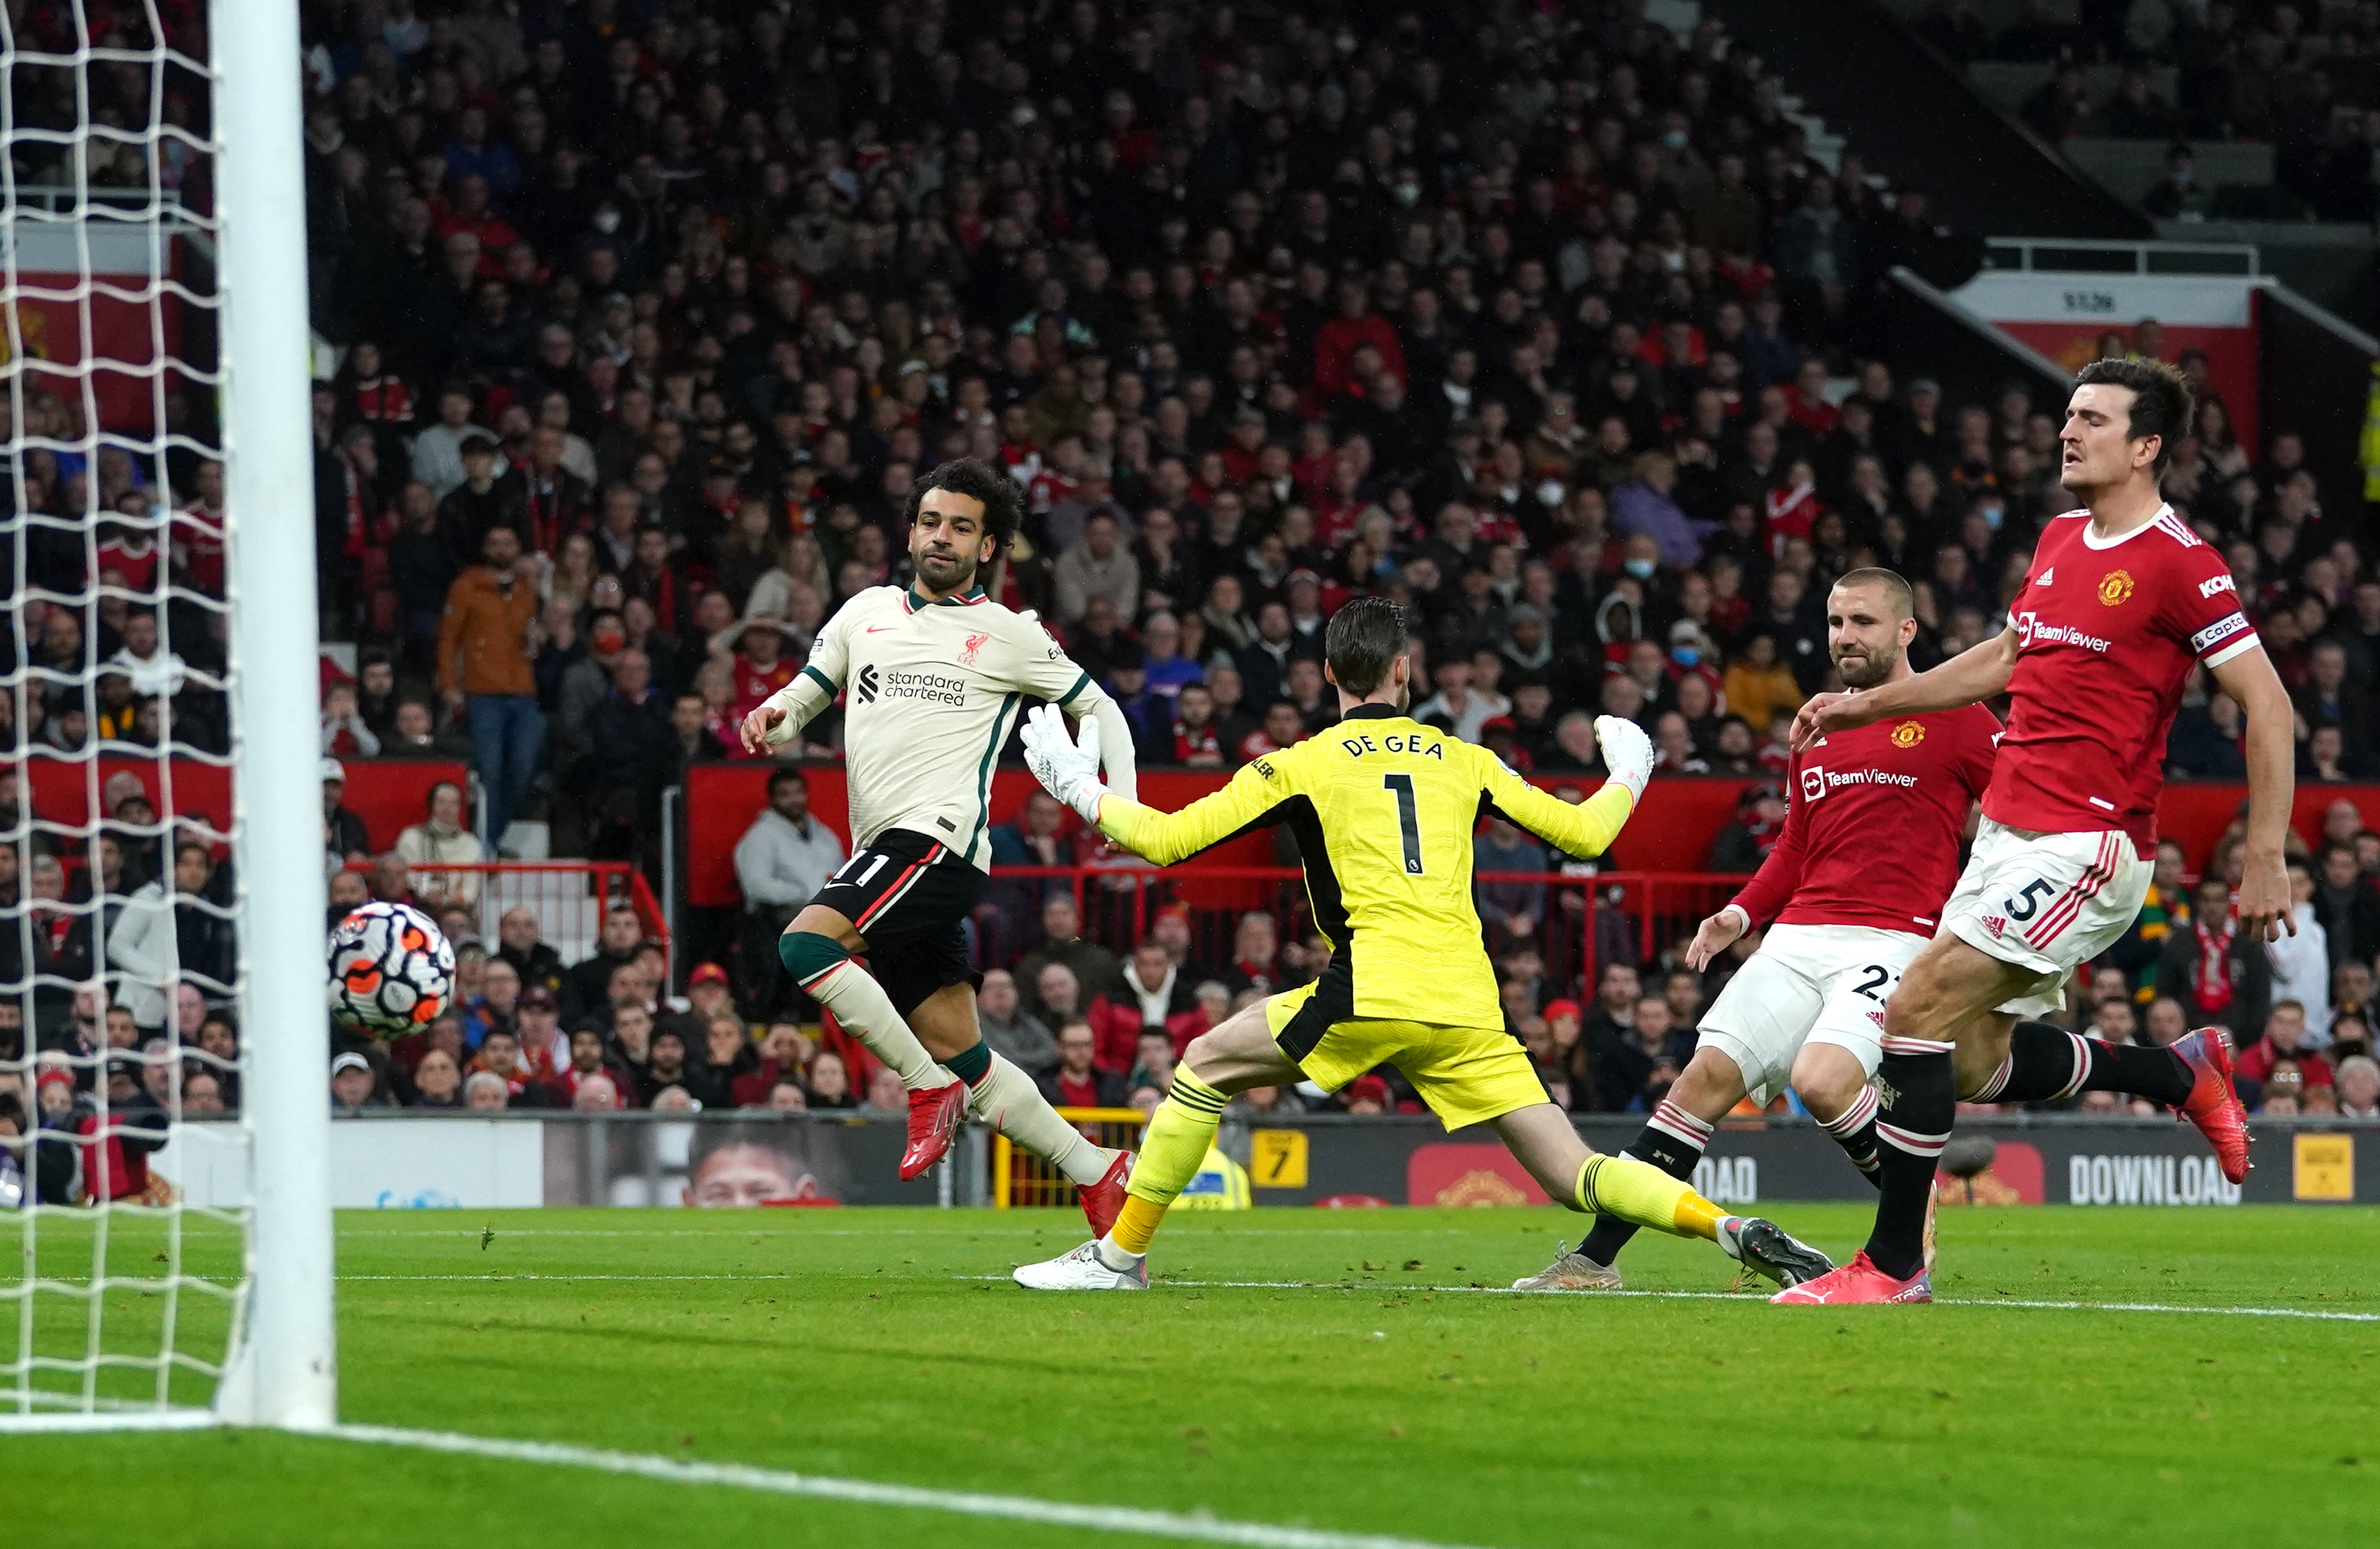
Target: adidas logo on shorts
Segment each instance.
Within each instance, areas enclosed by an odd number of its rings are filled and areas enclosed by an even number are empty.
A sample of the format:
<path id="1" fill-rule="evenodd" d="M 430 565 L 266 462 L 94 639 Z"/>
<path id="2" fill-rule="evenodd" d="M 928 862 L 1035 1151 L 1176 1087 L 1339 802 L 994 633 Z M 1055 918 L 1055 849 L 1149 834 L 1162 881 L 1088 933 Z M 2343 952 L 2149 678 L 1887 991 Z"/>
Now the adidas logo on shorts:
<path id="1" fill-rule="evenodd" d="M 1984 915 L 1980 922 L 1997 938 L 2003 936 L 2006 926 L 2006 921 L 2002 917 L 1995 915 Z"/>

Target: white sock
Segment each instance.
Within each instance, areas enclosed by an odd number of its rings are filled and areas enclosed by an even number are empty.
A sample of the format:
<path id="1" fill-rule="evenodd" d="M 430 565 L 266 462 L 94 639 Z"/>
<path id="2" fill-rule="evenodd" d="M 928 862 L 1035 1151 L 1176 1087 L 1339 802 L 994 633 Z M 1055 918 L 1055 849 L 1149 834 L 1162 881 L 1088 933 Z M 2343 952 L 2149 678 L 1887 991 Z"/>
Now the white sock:
<path id="1" fill-rule="evenodd" d="M 1095 1253 L 1100 1263 L 1109 1269 L 1119 1272 L 1128 1271 L 1140 1262 L 1144 1255 L 1135 1254 L 1114 1243 L 1111 1237 L 1103 1237 L 1095 1243 Z"/>
<path id="2" fill-rule="evenodd" d="M 969 1093 L 969 1110 L 1021 1147 L 1051 1162 L 1077 1185 L 1096 1184 L 1105 1174 L 1114 1155 L 1087 1139 L 1046 1101 L 1032 1079 L 1002 1056 L 992 1053 L 990 1071 Z"/>
<path id="3" fill-rule="evenodd" d="M 899 1074 L 905 1087 L 911 1090 L 944 1086 L 958 1078 L 941 1070 L 893 1007 L 880 986 L 856 962 L 845 961 L 807 989 L 808 994 L 834 1015 L 840 1024 L 856 1035 L 870 1052 Z"/>

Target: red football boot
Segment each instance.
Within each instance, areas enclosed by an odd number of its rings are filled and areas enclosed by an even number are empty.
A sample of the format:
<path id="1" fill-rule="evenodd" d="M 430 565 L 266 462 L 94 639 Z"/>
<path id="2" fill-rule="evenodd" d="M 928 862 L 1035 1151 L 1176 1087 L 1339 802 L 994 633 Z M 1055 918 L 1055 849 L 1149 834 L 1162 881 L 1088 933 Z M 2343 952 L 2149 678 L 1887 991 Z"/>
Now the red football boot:
<path id="1" fill-rule="evenodd" d="M 909 1181 L 929 1170 L 945 1156 L 966 1112 L 968 1090 L 964 1082 L 953 1080 L 942 1087 L 914 1089 L 908 1095 L 907 1145 L 899 1163 L 899 1178 Z"/>
<path id="2" fill-rule="evenodd" d="M 2249 1168 L 2249 1136 L 2246 1115 L 2232 1084 L 2233 1065 L 2229 1038 L 2223 1029 L 2210 1026 L 2195 1029 L 2168 1047 L 2191 1068 L 2195 1079 L 2191 1092 L 2180 1108 L 2180 1117 L 2194 1124 L 2210 1142 L 2225 1178 L 2234 1185 L 2241 1184 Z"/>
<path id="3" fill-rule="evenodd" d="M 1095 1239 L 1104 1238 L 1113 1226 L 1126 1197 L 1125 1188 L 1134 1160 L 1134 1153 L 1119 1152 L 1106 1172 L 1098 1182 L 1079 1189 L 1080 1201 Z"/>
<path id="4" fill-rule="evenodd" d="M 1923 1266 L 1908 1280 L 1894 1279 L 1876 1267 L 1864 1250 L 1849 1264 L 1817 1278 L 1791 1287 L 1768 1298 L 1773 1304 L 1843 1304 L 1928 1303 L 1933 1300 L 1929 1274 Z"/>

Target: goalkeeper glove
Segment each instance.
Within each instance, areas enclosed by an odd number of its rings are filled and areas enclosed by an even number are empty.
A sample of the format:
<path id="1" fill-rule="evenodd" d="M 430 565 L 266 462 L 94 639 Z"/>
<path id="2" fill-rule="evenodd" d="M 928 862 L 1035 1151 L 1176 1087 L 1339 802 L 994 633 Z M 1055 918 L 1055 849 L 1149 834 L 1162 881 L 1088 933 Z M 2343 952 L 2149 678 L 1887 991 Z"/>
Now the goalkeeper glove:
<path id="1" fill-rule="evenodd" d="M 1098 824 L 1100 799 L 1109 793 L 1099 780 L 1099 734 L 1097 720 L 1086 717 L 1081 725 L 1079 744 L 1067 731 L 1062 712 L 1054 706 L 1043 705 L 1028 714 L 1022 734 L 1027 767 L 1044 788 L 1094 826 Z"/>
<path id="2" fill-rule="evenodd" d="M 1651 743 L 1640 727 L 1626 719 L 1605 715 L 1596 718 L 1594 727 L 1599 749 L 1611 780 L 1625 786 L 1631 793 L 1632 805 L 1641 800 L 1653 768 L 1655 755 Z"/>

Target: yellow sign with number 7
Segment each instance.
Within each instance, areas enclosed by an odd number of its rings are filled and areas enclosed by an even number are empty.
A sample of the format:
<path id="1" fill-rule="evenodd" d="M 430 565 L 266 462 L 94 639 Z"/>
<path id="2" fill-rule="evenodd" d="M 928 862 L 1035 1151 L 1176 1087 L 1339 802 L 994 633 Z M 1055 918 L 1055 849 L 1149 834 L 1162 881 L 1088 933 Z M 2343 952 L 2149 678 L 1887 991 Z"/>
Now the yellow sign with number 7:
<path id="1" fill-rule="evenodd" d="M 1308 1185 L 1308 1135 L 1297 1130 L 1257 1130 L 1251 1132 L 1250 1180 L 1257 1188 L 1303 1189 Z"/>

